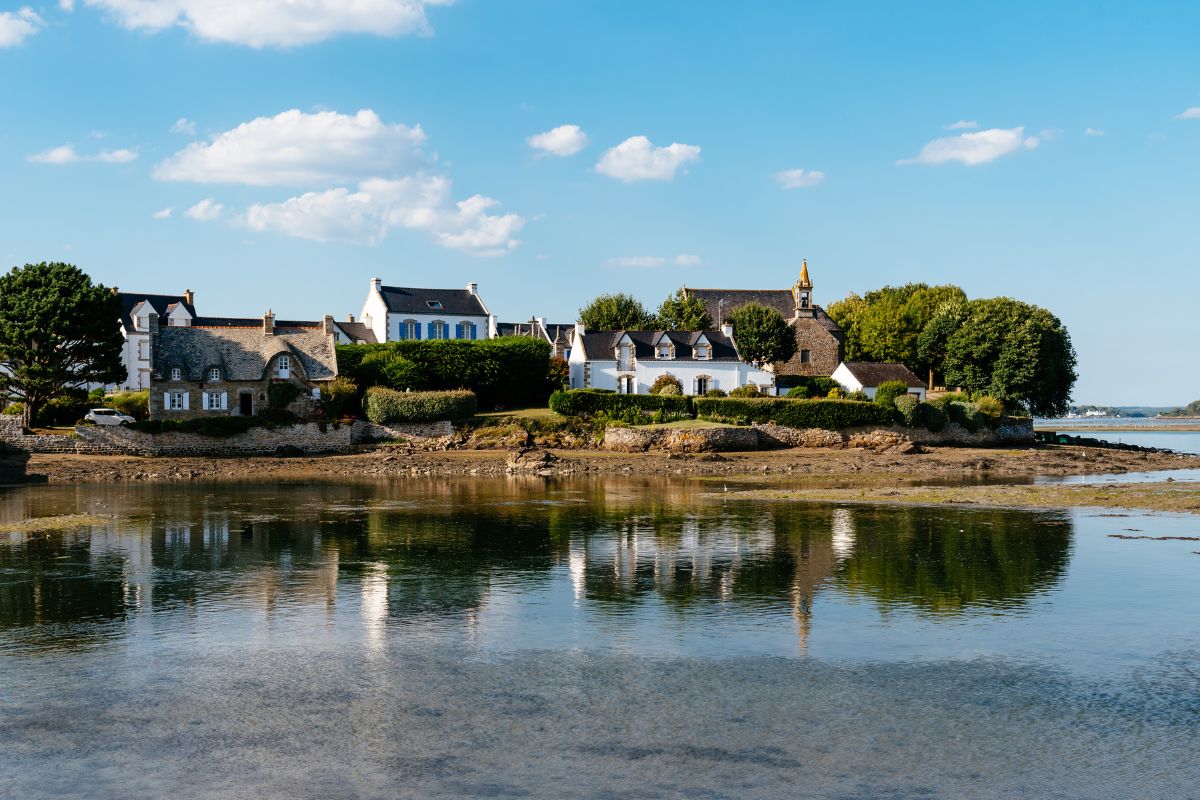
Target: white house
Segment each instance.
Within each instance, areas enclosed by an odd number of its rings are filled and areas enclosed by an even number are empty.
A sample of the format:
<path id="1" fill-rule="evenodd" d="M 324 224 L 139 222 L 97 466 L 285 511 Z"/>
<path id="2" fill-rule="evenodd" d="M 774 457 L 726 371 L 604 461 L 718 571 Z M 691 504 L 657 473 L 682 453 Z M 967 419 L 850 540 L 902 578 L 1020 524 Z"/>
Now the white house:
<path id="1" fill-rule="evenodd" d="M 383 286 L 380 278 L 373 278 L 360 316 L 361 324 L 371 331 L 377 343 L 409 339 L 483 339 L 496 337 L 496 320 L 480 297 L 475 283 L 468 284 L 465 289 L 437 289 Z"/>
<path id="2" fill-rule="evenodd" d="M 582 324 L 576 324 L 569 349 L 570 384 L 572 388 L 601 388 L 629 394 L 647 394 L 655 381 L 664 374 L 670 374 L 680 381 L 685 394 L 700 395 L 715 389 L 727 391 L 750 384 L 756 385 L 769 395 L 776 392 L 773 372 L 743 362 L 737 351 L 730 325 L 719 331 L 586 331 Z"/>
<path id="3" fill-rule="evenodd" d="M 905 366 L 897 363 L 851 362 L 842 362 L 830 377 L 848 392 L 863 391 L 869 399 L 874 399 L 878 386 L 885 382 L 894 381 L 904 382 L 908 388 L 908 394 L 915 396 L 920 400 L 924 400 L 926 393 L 926 383 Z"/>
<path id="4" fill-rule="evenodd" d="M 334 322 L 333 327 L 336 345 L 349 344 L 371 344 L 378 343 L 373 330 L 364 323 L 355 321 L 354 315 L 349 315 L 345 322 Z"/>
<path id="5" fill-rule="evenodd" d="M 126 376 L 120 384 L 107 386 L 111 390 L 137 390 L 150 388 L 150 340 L 149 319 L 151 314 L 155 314 L 160 324 L 175 327 L 190 326 L 197 315 L 194 306 L 194 293 L 189 289 L 179 296 L 122 292 L 113 289 L 121 305 L 120 323 L 125 342 L 122 352 L 122 362 L 126 369 Z"/>

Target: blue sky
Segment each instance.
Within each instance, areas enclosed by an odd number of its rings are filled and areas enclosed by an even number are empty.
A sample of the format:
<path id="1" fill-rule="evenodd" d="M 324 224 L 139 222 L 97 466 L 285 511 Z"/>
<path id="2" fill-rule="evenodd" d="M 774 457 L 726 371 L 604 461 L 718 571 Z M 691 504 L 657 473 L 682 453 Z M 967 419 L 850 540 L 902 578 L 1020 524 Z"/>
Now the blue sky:
<path id="1" fill-rule="evenodd" d="M 284 0 L 50 0 L 0 6 L 0 182 L 0 252 L 6 265 L 45 260 L 70 260 L 106 284 L 157 293 L 195 289 L 202 314 L 310 316 L 358 313 L 370 277 L 401 285 L 461 286 L 473 280 L 501 318 L 571 320 L 580 306 L 600 292 L 631 291 L 651 306 L 679 285 L 759 288 L 790 285 L 807 257 L 821 304 L 892 282 L 958 283 L 972 296 L 1008 295 L 1049 307 L 1067 323 L 1080 356 L 1079 402 L 1177 404 L 1200 397 L 1196 334 L 1200 237 L 1200 5 L 1185 3 L 854 4 L 546 2 L 359 0 L 356 11 L 335 0 L 310 0 L 302 14 Z"/>

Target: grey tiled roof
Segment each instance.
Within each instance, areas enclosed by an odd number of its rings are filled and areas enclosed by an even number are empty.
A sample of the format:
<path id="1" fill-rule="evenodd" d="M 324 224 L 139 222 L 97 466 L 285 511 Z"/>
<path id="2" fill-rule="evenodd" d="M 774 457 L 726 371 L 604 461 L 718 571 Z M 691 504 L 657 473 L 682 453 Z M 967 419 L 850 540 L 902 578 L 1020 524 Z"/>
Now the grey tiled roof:
<path id="1" fill-rule="evenodd" d="M 479 297 L 464 289 L 446 289 L 381 286 L 380 292 L 388 311 L 397 314 L 445 314 L 451 316 L 486 316 L 486 311 Z M 434 308 L 430 303 L 441 303 L 441 308 Z"/>
<path id="2" fill-rule="evenodd" d="M 689 297 L 695 297 L 704 302 L 709 315 L 714 325 L 727 318 L 731 311 L 749 303 L 755 303 L 775 309 L 787 320 L 793 319 L 796 314 L 794 298 L 791 289 L 767 290 L 718 289 L 701 289 L 684 287 L 684 290 Z M 815 305 L 804 311 L 832 333 L 840 333 L 841 329 L 820 306 Z"/>
<path id="3" fill-rule="evenodd" d="M 378 343 L 373 330 L 362 322 L 336 322 L 335 320 L 334 325 L 341 330 L 343 334 L 356 343 L 362 342 L 369 343 Z"/>
<path id="4" fill-rule="evenodd" d="M 655 360 L 655 343 L 664 333 L 675 345 L 675 361 L 695 360 L 693 348 L 702 332 L 712 346 L 712 358 L 704 361 L 739 361 L 740 358 L 732 341 L 722 333 L 715 331 L 619 331 L 586 331 L 583 336 L 584 351 L 588 360 L 615 360 L 614 348 L 623 335 L 628 335 L 634 344 L 634 356 L 640 359 Z"/>
<path id="5" fill-rule="evenodd" d="M 134 308 L 140 303 L 144 302 L 148 303 L 160 318 L 165 317 L 175 305 L 182 304 L 192 317 L 196 316 L 194 305 L 184 302 L 184 296 L 149 294 L 130 292 L 117 292 L 121 307 L 121 323 L 127 332 L 134 331 L 131 314 Z"/>
<path id="6" fill-rule="evenodd" d="M 898 363 L 864 362 L 845 362 L 845 366 L 864 387 L 876 387 L 887 381 L 901 381 L 911 388 L 922 388 L 926 386 L 926 382 L 920 378 L 907 367 Z"/>
<path id="7" fill-rule="evenodd" d="M 214 326 L 162 327 L 152 337 L 152 369 L 155 377 L 160 380 L 176 367 L 181 368 L 184 380 L 202 381 L 210 368 L 219 367 L 225 381 L 262 381 L 273 358 L 284 353 L 291 355 L 296 376 L 311 381 L 330 380 L 338 375 L 333 336 L 324 334 L 320 324 L 310 327 L 288 327 L 277 325 L 272 335 L 264 335 L 261 319 L 251 326 L 218 325 Z"/>

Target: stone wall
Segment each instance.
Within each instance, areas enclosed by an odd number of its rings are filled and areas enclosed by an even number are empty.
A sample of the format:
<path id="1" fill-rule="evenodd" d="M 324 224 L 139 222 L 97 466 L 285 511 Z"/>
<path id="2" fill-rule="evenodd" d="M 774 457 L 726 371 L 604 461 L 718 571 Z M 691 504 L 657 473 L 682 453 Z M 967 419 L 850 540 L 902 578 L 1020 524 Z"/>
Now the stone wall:
<path id="1" fill-rule="evenodd" d="M 602 445 L 603 449 L 624 452 L 640 452 L 652 449 L 662 449 L 674 452 L 700 452 L 753 450 L 760 449 L 761 442 L 759 432 L 754 428 L 642 428 L 612 427 L 605 431 Z"/>

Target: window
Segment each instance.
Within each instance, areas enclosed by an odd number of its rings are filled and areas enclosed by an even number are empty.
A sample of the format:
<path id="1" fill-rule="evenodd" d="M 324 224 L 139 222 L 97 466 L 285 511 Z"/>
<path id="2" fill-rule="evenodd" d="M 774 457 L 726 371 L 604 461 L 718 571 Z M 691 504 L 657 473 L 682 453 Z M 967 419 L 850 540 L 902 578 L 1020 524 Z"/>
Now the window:
<path id="1" fill-rule="evenodd" d="M 443 320 L 435 320 L 429 324 L 430 339 L 448 339 L 448 326 Z"/>
<path id="2" fill-rule="evenodd" d="M 290 356 L 286 355 L 280 355 L 277 360 L 276 375 L 279 378 L 286 379 L 290 378 Z"/>
<path id="3" fill-rule="evenodd" d="M 402 322 L 400 326 L 400 339 L 413 340 L 420 338 L 419 333 L 420 329 L 417 321 L 409 319 Z"/>
<path id="4" fill-rule="evenodd" d="M 474 323 L 467 321 L 462 321 L 456 325 L 456 338 L 461 339 L 470 339 L 472 340 L 476 338 L 476 327 Z"/>
<path id="5" fill-rule="evenodd" d="M 663 341 L 658 346 L 656 357 L 659 359 L 672 359 L 671 349 L 671 345 L 669 341 Z"/>
<path id="6" fill-rule="evenodd" d="M 799 357 L 800 363 L 804 364 L 811 363 L 811 351 L 807 349 L 801 349 L 799 352 Z"/>
<path id="7" fill-rule="evenodd" d="M 168 402 L 167 404 L 168 410 L 174 411 L 185 410 L 187 406 L 186 402 L 187 394 L 183 392 L 172 392 L 167 395 Z"/>
<path id="8" fill-rule="evenodd" d="M 442 310 L 443 306 L 442 302 L 437 300 L 430 300 L 426 302 L 427 306 L 432 310 Z"/>
<path id="9" fill-rule="evenodd" d="M 181 380 L 181 368 L 172 368 L 170 371 L 170 380 L 175 381 Z"/>
<path id="10" fill-rule="evenodd" d="M 219 381 L 221 378 L 221 373 L 219 368 L 211 368 L 208 373 L 208 377 L 210 381 Z"/>
<path id="11" fill-rule="evenodd" d="M 618 381 L 617 392 L 620 394 L 636 394 L 636 380 L 634 376 L 619 376 Z"/>
<path id="12" fill-rule="evenodd" d="M 138 359 L 144 361 L 149 360 L 149 341 L 145 339 L 139 341 L 138 346 Z"/>
<path id="13" fill-rule="evenodd" d="M 708 360 L 710 357 L 710 347 L 706 344 L 698 344 L 695 349 L 695 357 L 699 360 Z"/>
<path id="14" fill-rule="evenodd" d="M 709 376 L 703 375 L 701 376 L 697 376 L 695 380 L 695 394 L 701 396 L 708 392 L 710 387 L 710 380 Z"/>
<path id="15" fill-rule="evenodd" d="M 222 393 L 218 392 L 209 392 L 207 395 L 207 402 L 206 406 L 208 410 L 221 410 L 223 406 L 222 399 Z"/>

